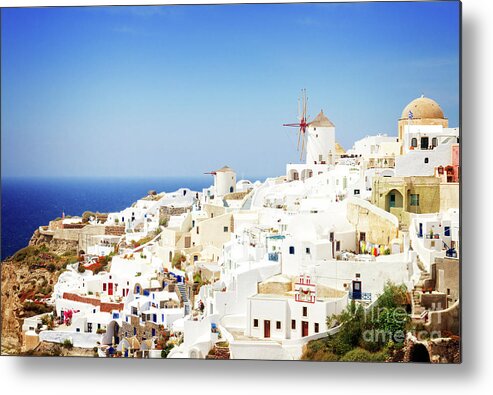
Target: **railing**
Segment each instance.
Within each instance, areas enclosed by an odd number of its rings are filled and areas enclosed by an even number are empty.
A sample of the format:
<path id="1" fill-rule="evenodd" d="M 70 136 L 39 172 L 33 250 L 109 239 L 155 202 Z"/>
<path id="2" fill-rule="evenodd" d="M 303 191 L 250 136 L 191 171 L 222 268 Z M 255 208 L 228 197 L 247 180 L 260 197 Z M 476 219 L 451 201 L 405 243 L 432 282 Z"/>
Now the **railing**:
<path id="1" fill-rule="evenodd" d="M 356 300 L 364 300 L 371 301 L 371 293 L 361 292 L 349 292 L 349 299 Z"/>

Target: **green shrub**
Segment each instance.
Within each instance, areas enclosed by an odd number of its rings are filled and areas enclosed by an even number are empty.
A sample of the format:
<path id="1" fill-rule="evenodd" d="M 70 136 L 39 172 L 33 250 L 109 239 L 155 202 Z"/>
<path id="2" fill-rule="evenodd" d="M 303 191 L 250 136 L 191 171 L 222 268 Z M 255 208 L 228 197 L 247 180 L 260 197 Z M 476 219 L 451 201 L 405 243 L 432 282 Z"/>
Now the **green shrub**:
<path id="1" fill-rule="evenodd" d="M 16 252 L 13 257 L 14 261 L 19 262 L 25 260 L 26 258 L 35 256 L 38 252 L 38 251 L 35 247 L 31 246 L 27 246 Z"/>
<path id="2" fill-rule="evenodd" d="M 340 360 L 340 361 L 345 362 L 362 362 L 373 361 L 373 355 L 368 351 L 361 348 L 356 348 L 346 353 Z"/>
<path id="3" fill-rule="evenodd" d="M 72 349 L 73 347 L 73 345 L 70 339 L 65 339 L 62 344 L 63 347 L 67 349 Z"/>

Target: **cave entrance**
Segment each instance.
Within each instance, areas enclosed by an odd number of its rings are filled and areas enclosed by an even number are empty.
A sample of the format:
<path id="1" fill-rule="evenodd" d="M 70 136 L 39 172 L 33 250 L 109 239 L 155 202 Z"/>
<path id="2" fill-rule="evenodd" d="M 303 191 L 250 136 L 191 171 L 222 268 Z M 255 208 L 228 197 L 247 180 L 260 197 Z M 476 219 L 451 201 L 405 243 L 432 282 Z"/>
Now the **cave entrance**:
<path id="1" fill-rule="evenodd" d="M 426 347 L 422 344 L 417 343 L 419 344 L 415 344 L 411 351 L 410 358 L 410 362 L 430 363 L 430 356 L 428 351 Z"/>

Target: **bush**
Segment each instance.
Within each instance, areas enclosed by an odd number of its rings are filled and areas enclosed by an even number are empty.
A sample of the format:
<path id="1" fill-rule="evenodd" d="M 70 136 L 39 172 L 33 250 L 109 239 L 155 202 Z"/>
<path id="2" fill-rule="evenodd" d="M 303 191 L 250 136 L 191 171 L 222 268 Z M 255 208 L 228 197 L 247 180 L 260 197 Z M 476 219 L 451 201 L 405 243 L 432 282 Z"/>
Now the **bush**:
<path id="1" fill-rule="evenodd" d="M 368 351 L 361 348 L 356 348 L 346 353 L 340 360 L 340 361 L 347 362 L 364 362 L 373 361 L 373 355 Z"/>
<path id="2" fill-rule="evenodd" d="M 15 253 L 13 257 L 14 261 L 19 262 L 25 260 L 26 258 L 35 256 L 38 252 L 38 251 L 35 247 L 31 246 L 26 246 L 28 247 L 23 248 Z"/>
<path id="3" fill-rule="evenodd" d="M 175 267 L 179 269 L 181 268 L 181 263 L 186 261 L 186 257 L 184 255 L 179 252 L 175 253 L 172 259 L 172 267 Z"/>
<path id="4" fill-rule="evenodd" d="M 82 216 L 82 221 L 83 223 L 87 223 L 88 222 L 90 217 L 96 217 L 96 213 L 89 211 L 85 211 Z"/>
<path id="5" fill-rule="evenodd" d="M 64 348 L 68 349 L 72 349 L 73 347 L 73 345 L 70 339 L 65 339 L 62 344 Z"/>
<path id="6" fill-rule="evenodd" d="M 161 358 L 167 358 L 171 350 L 174 346 L 173 344 L 168 344 L 161 352 Z"/>

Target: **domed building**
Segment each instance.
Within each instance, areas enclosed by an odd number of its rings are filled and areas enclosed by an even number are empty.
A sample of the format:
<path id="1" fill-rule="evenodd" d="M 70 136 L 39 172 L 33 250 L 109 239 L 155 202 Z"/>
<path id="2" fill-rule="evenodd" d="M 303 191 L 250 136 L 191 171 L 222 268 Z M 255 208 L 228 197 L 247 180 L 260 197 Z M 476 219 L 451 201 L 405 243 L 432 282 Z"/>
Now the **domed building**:
<path id="1" fill-rule="evenodd" d="M 401 117 L 398 121 L 398 132 L 399 142 L 404 143 L 404 129 L 407 124 L 417 125 L 439 125 L 444 128 L 448 128 L 448 119 L 444 117 L 443 111 L 438 103 L 432 99 L 422 96 L 411 101 L 402 111 Z M 403 151 L 401 147 L 401 154 Z"/>

